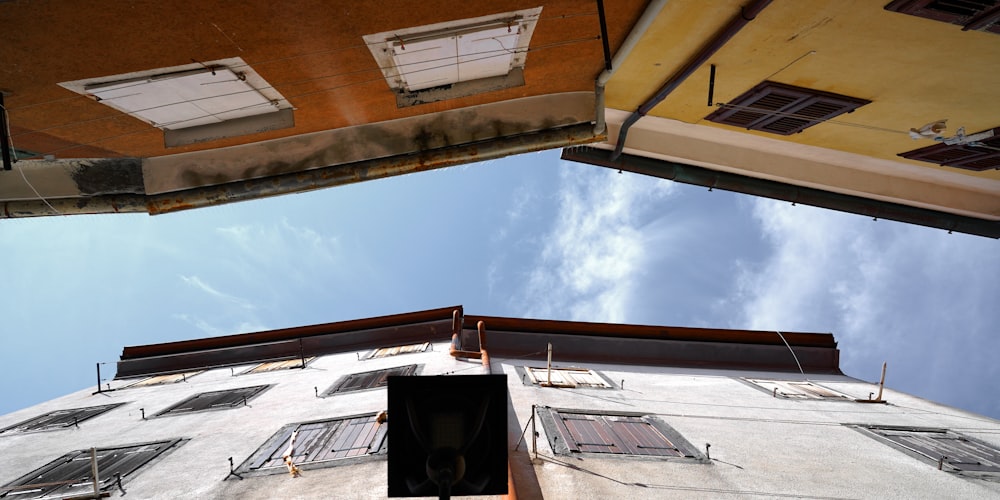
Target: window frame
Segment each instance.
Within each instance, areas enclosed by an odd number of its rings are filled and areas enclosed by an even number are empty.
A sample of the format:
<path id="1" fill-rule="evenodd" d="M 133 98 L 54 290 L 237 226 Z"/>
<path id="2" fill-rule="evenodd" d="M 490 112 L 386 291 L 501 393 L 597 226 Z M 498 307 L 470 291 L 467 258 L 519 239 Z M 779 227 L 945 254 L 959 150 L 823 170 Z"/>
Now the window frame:
<path id="1" fill-rule="evenodd" d="M 0 435 L 55 431 L 77 426 L 81 423 L 104 414 L 128 403 L 123 403 L 54 410 L 22 421 L 0 430 Z M 81 418 L 72 413 L 86 412 Z M 65 413 L 68 415 L 56 415 L 60 413 Z M 43 423 L 44 422 L 58 422 L 56 423 Z"/>
<path id="2" fill-rule="evenodd" d="M 322 397 L 328 397 L 343 394 L 381 389 L 387 387 L 387 377 L 392 376 L 413 376 L 418 374 L 423 365 L 416 364 L 409 364 L 347 374 L 341 377 L 333 384 L 319 395 Z M 352 388 L 345 388 L 345 386 L 354 380 L 368 376 L 373 378 L 367 381 L 362 380 L 364 387 Z"/>
<path id="3" fill-rule="evenodd" d="M 558 373 L 563 382 L 554 382 L 551 386 L 543 384 L 547 367 L 523 366 L 516 366 L 515 369 L 523 384 L 527 386 L 542 387 L 549 387 L 573 389 L 616 389 L 619 387 L 602 373 L 592 369 L 576 367 L 552 367 L 553 374 Z M 571 376 L 573 372 L 585 372 L 586 376 L 599 380 L 602 385 L 598 386 L 585 382 L 580 382 L 567 378 L 567 374 Z M 538 371 L 543 373 L 534 373 Z"/>
<path id="4" fill-rule="evenodd" d="M 871 102 L 869 100 L 766 80 L 724 104 L 703 119 L 711 122 L 778 135 L 789 136 L 857 109 Z M 788 126 L 777 126 L 784 121 L 789 122 Z M 795 122 L 803 122 L 791 127 Z M 763 103 L 765 106 L 754 106 Z M 799 114 L 808 112 L 813 114 Z"/>
<path id="5" fill-rule="evenodd" d="M 177 383 L 185 382 L 189 379 L 205 372 L 207 370 L 197 370 L 195 371 L 163 374 L 146 377 L 116 389 L 125 389 L 157 386 L 164 385 L 171 385 Z M 180 379 L 176 379 L 179 375 Z"/>
<path id="6" fill-rule="evenodd" d="M 423 353 L 431 349 L 431 342 L 427 341 L 410 344 L 398 345 L 376 348 L 370 351 L 364 358 L 365 360 L 387 358 L 401 355 Z M 394 349 L 400 349 L 396 352 L 383 352 Z M 411 347 L 413 350 L 406 350 Z"/>
<path id="7" fill-rule="evenodd" d="M 994 456 L 991 470 L 972 470 L 962 469 L 960 465 L 966 462 L 956 461 L 954 455 L 949 460 L 947 454 L 941 462 L 940 470 L 961 476 L 996 481 L 1000 480 L 1000 447 L 972 437 L 943 428 L 884 425 L 854 424 L 845 424 L 873 439 L 930 465 L 937 467 L 942 456 L 933 457 L 924 450 L 918 449 L 925 446 L 933 449 L 937 443 L 904 443 L 905 439 L 893 439 L 897 437 L 909 437 L 917 439 L 944 439 L 947 445 L 964 442 L 969 443 L 971 447 L 979 447 L 981 452 L 984 447 L 987 452 Z M 950 449 L 945 452 L 955 454 L 955 449 Z M 931 435 L 938 435 L 943 437 L 937 438 Z M 907 432 L 911 436 L 904 436 Z"/>
<path id="8" fill-rule="evenodd" d="M 317 358 L 316 355 L 304 358 L 298 357 L 260 362 L 242 371 L 236 375 L 240 376 L 257 374 L 294 369 L 304 369 Z M 298 362 L 298 365 L 282 366 L 283 364 Z"/>
<path id="9" fill-rule="evenodd" d="M 249 402 L 272 387 L 274 385 L 259 385 L 202 392 L 192 395 L 156 413 L 153 417 L 165 417 L 237 408 L 241 406 L 249 406 Z M 196 405 L 190 409 L 183 409 L 183 405 L 192 403 L 202 398 L 207 401 Z M 238 393 L 237 398 L 230 401 L 224 401 L 228 399 L 232 399 L 228 393 Z M 211 402 L 213 397 L 224 402 L 218 403 Z"/>
<path id="10" fill-rule="evenodd" d="M 270 437 L 238 466 L 235 472 L 245 476 L 258 476 L 288 473 L 287 467 L 283 461 L 264 467 L 269 462 L 278 460 L 281 455 L 275 455 L 286 450 L 292 433 L 303 427 L 361 419 L 369 420 L 368 424 L 375 423 L 377 428 L 368 441 L 369 452 L 362 454 L 308 462 L 294 462 L 295 466 L 302 471 L 359 463 L 363 461 L 384 460 L 388 451 L 388 421 L 378 422 L 379 413 L 371 412 L 286 424 Z M 329 437 L 322 445 L 342 437 L 343 427 Z M 311 447 L 306 453 L 314 453 L 315 449 Z M 299 450 L 295 445 L 292 450 Z M 296 443 L 301 438 L 296 437 Z M 347 450 L 360 448 L 356 447 Z"/>
<path id="11" fill-rule="evenodd" d="M 963 31 L 975 30 L 1000 34 L 1000 2 L 991 6 L 984 6 L 980 9 L 971 8 L 975 13 L 963 14 L 935 8 L 934 4 L 940 0 L 894 0 L 884 6 L 884 10 L 901 13 L 936 21 L 961 26 Z"/>
<path id="12" fill-rule="evenodd" d="M 391 31 L 365 35 L 363 39 L 391 91 L 396 95 L 397 106 L 401 108 L 525 85 L 524 72 L 529 46 L 543 7 L 537 7 L 441 23 L 397 29 Z M 515 43 L 509 48 L 501 43 L 499 51 L 462 52 L 460 38 L 503 27 L 515 36 Z M 438 59 L 414 60 L 400 64 L 399 56 L 408 43 L 417 45 L 441 41 L 442 48 L 453 38 L 456 45 L 454 53 L 444 57 L 442 65 L 437 63 Z M 402 66 L 411 66 L 411 72 L 432 71 L 452 64 L 456 65 L 454 81 L 446 81 L 438 85 L 424 88 L 419 84 L 411 86 L 405 77 L 406 69 Z M 495 58 L 508 59 L 505 73 L 494 76 L 482 76 L 472 79 L 462 79 L 460 64 L 481 65 L 476 62 Z M 482 55 L 502 51 L 508 52 L 494 56 Z M 421 47 L 429 54 L 428 47 Z"/>
<path id="13" fill-rule="evenodd" d="M 537 409 L 539 419 L 553 454 L 567 456 L 587 456 L 592 457 L 638 459 L 665 461 L 678 461 L 698 463 L 710 463 L 707 458 L 678 432 L 661 419 L 650 413 L 541 407 Z M 645 430 L 655 432 L 669 444 L 676 454 L 645 454 L 624 452 L 620 453 L 595 451 L 591 450 L 583 451 L 580 446 L 599 446 L 594 444 L 576 443 L 572 445 L 568 444 L 573 433 L 565 423 L 564 415 L 580 415 L 593 418 L 597 422 L 611 427 L 603 430 L 605 435 L 594 437 L 609 438 L 619 438 L 620 442 L 625 442 L 620 432 L 615 430 L 615 424 L 630 424 L 641 423 L 649 426 Z M 612 418 L 630 419 L 624 422 L 615 422 Z M 647 449 L 667 449 L 667 447 L 647 447 Z M 631 448 L 639 449 L 644 447 L 639 443 Z M 613 441 L 616 448 L 624 448 Z M 612 436 L 606 435 L 609 431 L 616 434 Z M 633 435 L 635 431 L 626 431 Z M 626 449 L 632 445 L 625 445 Z"/>
<path id="14" fill-rule="evenodd" d="M 856 399 L 844 393 L 819 384 L 815 381 L 807 380 L 769 379 L 761 378 L 741 377 L 738 380 L 773 397 L 785 400 L 806 401 L 840 401 L 855 402 Z M 807 385 L 816 389 L 814 390 L 805 389 L 805 390 L 788 387 L 790 385 Z M 784 386 L 789 389 L 799 391 L 796 393 L 786 393 L 780 392 L 780 386 Z M 775 387 L 771 387 L 760 384 L 772 384 L 779 387 L 779 392 L 774 392 Z M 815 393 L 819 391 L 831 393 L 831 396 L 823 396 Z"/>
<path id="15" fill-rule="evenodd" d="M 9 497 L 19 499 L 50 499 L 71 497 L 78 494 L 84 495 L 93 492 L 93 483 L 90 476 L 91 468 L 90 448 L 67 453 L 1 486 L 0 491 L 8 494 L 17 490 L 6 490 L 9 487 L 51 482 L 74 481 L 68 484 L 59 484 L 43 487 L 41 491 L 31 496 L 25 492 Z M 118 486 L 117 478 L 120 474 L 122 485 L 152 464 L 158 461 L 189 440 L 179 438 L 141 443 L 97 448 L 100 491 L 106 491 Z M 101 467 L 101 454 L 117 450 L 134 450 L 138 451 L 123 451 L 125 455 L 132 453 L 132 457 L 120 458 L 111 464 L 112 470 L 108 472 L 108 465 Z M 140 462 L 135 464 L 129 463 L 136 453 L 150 446 L 159 446 Z M 80 488 L 75 492 L 58 492 L 67 486 Z M 83 460 L 87 464 L 74 466 L 73 462 Z M 116 471 L 113 467 L 122 467 L 125 471 Z M 69 469 L 59 473 L 60 468 Z"/>

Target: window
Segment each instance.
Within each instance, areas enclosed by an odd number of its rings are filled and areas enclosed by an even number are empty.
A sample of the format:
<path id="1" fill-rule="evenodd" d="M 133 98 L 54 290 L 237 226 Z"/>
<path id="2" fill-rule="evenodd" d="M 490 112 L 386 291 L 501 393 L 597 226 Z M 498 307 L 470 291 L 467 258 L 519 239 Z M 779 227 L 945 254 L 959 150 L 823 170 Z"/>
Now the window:
<path id="1" fill-rule="evenodd" d="M 947 166 L 977 171 L 983 171 L 991 169 L 1000 169 L 1000 127 L 966 136 L 972 140 L 964 144 L 938 144 L 898 154 L 904 158 Z"/>
<path id="2" fill-rule="evenodd" d="M 77 495 L 83 495 L 93 492 L 91 453 L 89 449 L 71 452 L 1 487 L 0 496 L 21 499 L 61 498 Z M 172 448 L 181 444 L 183 440 L 176 439 L 149 443 L 96 449 L 99 484 L 100 490 L 109 490 L 116 487 L 119 476 L 124 481 L 138 473 L 142 467 Z"/>
<path id="3" fill-rule="evenodd" d="M 207 392 L 194 395 L 158 413 L 156 416 L 181 414 L 207 410 L 219 410 L 248 405 L 248 402 L 271 386 L 264 385 L 258 386 Z"/>
<path id="4" fill-rule="evenodd" d="M 843 394 L 808 381 L 793 381 L 758 379 L 750 379 L 748 378 L 743 380 L 775 397 L 790 399 L 809 399 L 853 401 L 853 399 Z"/>
<path id="5" fill-rule="evenodd" d="M 940 465 L 942 470 L 963 475 L 994 477 L 1000 477 L 1000 451 L 996 447 L 945 429 L 900 427 L 890 426 L 853 426 L 858 430 L 915 457 L 922 459 L 935 466 Z"/>
<path id="6" fill-rule="evenodd" d="M 429 348 L 430 344 L 429 342 L 399 346 L 380 348 L 373 351 L 367 356 L 367 359 L 380 358 L 403 354 L 423 352 Z"/>
<path id="7" fill-rule="evenodd" d="M 680 458 L 702 460 L 703 456 L 689 443 L 668 425 L 653 416 L 639 413 L 610 413 L 597 411 L 539 408 L 539 416 L 555 454 L 588 453 Z"/>
<path id="8" fill-rule="evenodd" d="M 88 97 L 164 131 L 164 139 L 166 147 L 172 147 L 290 127 L 294 126 L 292 106 L 276 89 L 261 77 L 240 57 L 226 59 L 60 83 L 62 87 Z"/>
<path id="9" fill-rule="evenodd" d="M 42 431 L 73 427 L 84 421 L 102 414 L 124 404 L 124 403 L 106 405 L 53 411 L 24 421 L 4 429 L 0 433 Z"/>
<path id="10" fill-rule="evenodd" d="M 241 375 L 267 372 L 298 368 L 304 368 L 316 357 L 309 357 L 304 359 L 298 358 L 287 360 L 267 362 L 261 363 L 245 371 L 240 373 Z"/>
<path id="11" fill-rule="evenodd" d="M 523 70 L 531 36 L 541 11 L 541 7 L 475 18 L 402 29 L 364 36 L 365 41 L 391 89 L 397 92 L 397 105 L 401 107 L 470 95 L 481 92 L 524 85 Z"/>
<path id="12" fill-rule="evenodd" d="M 333 465 L 338 461 L 378 454 L 384 454 L 387 449 L 386 442 L 387 422 L 376 413 L 302 423 L 290 424 L 285 426 L 275 434 L 238 468 L 238 472 L 267 474 L 288 471 L 284 457 L 291 447 L 290 458 L 295 467 L 306 469 Z"/>
<path id="13" fill-rule="evenodd" d="M 551 377 L 546 367 L 524 367 L 522 374 L 522 381 L 530 385 L 536 385 L 569 388 L 587 387 L 592 388 L 612 388 L 611 384 L 600 375 L 592 370 L 580 368 L 551 368 Z"/>
<path id="14" fill-rule="evenodd" d="M 130 388 L 151 386 L 172 384 L 186 381 L 187 379 L 204 372 L 202 371 L 193 371 L 191 372 L 152 376 L 128 385 L 121 388 Z"/>
<path id="15" fill-rule="evenodd" d="M 418 366 L 416 364 L 352 374 L 348 375 L 325 391 L 323 395 L 327 396 L 339 393 L 351 392 L 387 386 L 387 377 L 392 376 L 409 376 L 416 373 Z"/>
<path id="16" fill-rule="evenodd" d="M 851 112 L 871 101 L 768 81 L 765 81 L 716 110 L 704 119 L 711 121 L 744 128 L 784 135 L 790 135 L 802 131 L 807 128 L 845 113 Z"/>
<path id="17" fill-rule="evenodd" d="M 1000 33 L 1000 1 L 996 0 L 895 0 L 885 6 L 885 10 L 893 11 L 962 26 L 962 30 L 976 30 Z"/>

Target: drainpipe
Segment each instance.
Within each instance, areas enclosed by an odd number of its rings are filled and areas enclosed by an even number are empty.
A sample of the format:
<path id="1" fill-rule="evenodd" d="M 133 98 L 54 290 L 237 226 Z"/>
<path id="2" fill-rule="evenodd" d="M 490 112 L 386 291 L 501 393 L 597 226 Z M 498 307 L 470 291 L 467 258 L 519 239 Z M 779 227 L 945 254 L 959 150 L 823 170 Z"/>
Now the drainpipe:
<path id="1" fill-rule="evenodd" d="M 615 149 L 611 156 L 612 162 L 621 155 L 629 128 L 663 100 L 695 71 L 711 57 L 747 24 L 756 18 L 759 13 L 770 4 L 772 0 L 753 0 L 747 5 L 742 7 L 739 13 L 731 19 L 727 25 L 720 31 L 691 59 L 676 73 L 662 85 L 655 95 L 645 102 L 624 121 L 620 129 Z"/>
<path id="2" fill-rule="evenodd" d="M 484 321 L 479 321 L 477 325 L 479 339 L 481 358 L 485 374 L 491 374 L 492 372 L 489 356 L 486 350 L 486 330 Z"/>
<path id="3" fill-rule="evenodd" d="M 594 135 L 604 134 L 606 130 L 605 113 L 605 85 L 614 73 L 622 64 L 656 18 L 662 8 L 669 0 L 652 0 L 648 5 L 612 59 L 610 68 L 606 68 L 598 77 L 595 82 L 595 109 L 596 120 L 594 128 Z"/>
<path id="4" fill-rule="evenodd" d="M 461 349 L 461 343 L 460 336 L 462 328 L 462 323 L 459 310 L 453 310 L 453 334 L 451 344 L 449 348 L 449 354 L 454 357 L 464 357 L 480 359 L 482 355 L 482 351 L 466 351 Z"/>

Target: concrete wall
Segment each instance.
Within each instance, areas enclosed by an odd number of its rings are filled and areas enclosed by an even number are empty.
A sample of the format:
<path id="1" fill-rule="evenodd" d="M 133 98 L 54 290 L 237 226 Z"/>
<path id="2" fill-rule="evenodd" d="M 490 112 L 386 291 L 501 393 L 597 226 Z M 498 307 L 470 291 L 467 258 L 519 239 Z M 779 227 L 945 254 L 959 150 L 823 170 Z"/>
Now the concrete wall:
<path id="1" fill-rule="evenodd" d="M 737 498 L 752 497 L 895 498 L 985 498 L 1000 495 L 1000 483 L 960 477 L 907 455 L 842 424 L 853 423 L 945 427 L 1000 447 L 1000 422 L 888 390 L 885 396 L 890 405 L 777 399 L 740 381 L 738 377 L 789 378 L 788 374 L 605 365 L 589 365 L 615 383 L 614 389 L 558 389 L 524 385 L 515 368 L 529 363 L 520 360 L 493 359 L 494 372 L 507 374 L 517 430 L 528 424 L 532 405 L 654 413 L 704 454 L 704 443 L 711 443 L 710 464 L 587 454 L 553 456 L 544 429 L 539 425 L 538 458 L 532 467 L 544 498 Z M 447 354 L 447 344 L 437 343 L 431 351 L 363 361 L 353 352 L 321 356 L 304 369 L 232 376 L 242 368 L 210 370 L 179 384 L 117 390 L 95 395 L 86 390 L 0 417 L 0 429 L 51 410 L 123 402 L 127 404 L 72 428 L 46 432 L 0 434 L 0 485 L 74 450 L 176 438 L 190 440 L 144 468 L 124 485 L 130 498 L 383 498 L 387 495 L 385 456 L 308 471 L 295 480 L 286 473 L 226 480 L 231 455 L 238 466 L 284 424 L 377 411 L 387 408 L 385 388 L 316 399 L 314 387 L 321 393 L 345 374 L 408 364 L 422 364 L 419 374 L 480 374 L 479 361 L 456 360 Z M 149 416 L 191 395 L 206 391 L 265 384 L 274 384 L 245 407 L 142 420 L 139 408 Z M 857 398 L 867 398 L 875 386 L 843 376 L 814 376 L 811 380 Z M 521 493 L 530 489 L 530 474 L 515 478 Z M 530 448 L 530 439 L 519 446 L 519 454 Z M 111 388 L 128 385 L 118 380 Z"/>

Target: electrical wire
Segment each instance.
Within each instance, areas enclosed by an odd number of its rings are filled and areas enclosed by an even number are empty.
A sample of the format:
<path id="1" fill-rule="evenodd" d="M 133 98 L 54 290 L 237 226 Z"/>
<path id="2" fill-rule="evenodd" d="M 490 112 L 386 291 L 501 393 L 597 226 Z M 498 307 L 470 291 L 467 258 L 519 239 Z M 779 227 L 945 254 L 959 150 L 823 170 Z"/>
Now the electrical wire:
<path id="1" fill-rule="evenodd" d="M 10 131 L 10 121 L 8 111 L 6 107 L 0 105 L 4 118 L 5 125 L 9 150 L 12 156 L 12 163 L 16 163 L 19 161 L 13 142 L 13 138 Z M 17 166 L 16 168 L 20 174 L 26 185 L 30 188 L 37 198 L 44 202 L 45 205 L 57 215 L 62 215 L 59 211 L 54 208 L 39 192 L 27 178 L 24 173 L 23 166 Z"/>
<path id="2" fill-rule="evenodd" d="M 780 331 L 775 331 L 784 343 L 791 353 L 798 367 L 801 374 L 805 379 L 805 375 L 801 365 L 798 360 L 796 355 L 790 345 L 784 337 Z"/>

